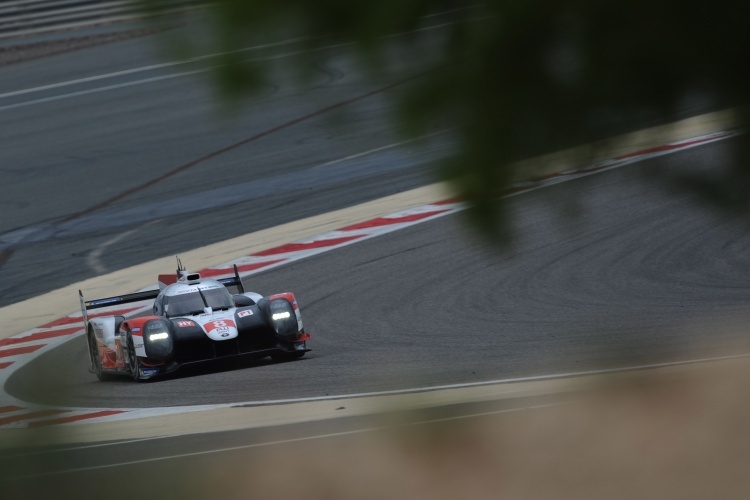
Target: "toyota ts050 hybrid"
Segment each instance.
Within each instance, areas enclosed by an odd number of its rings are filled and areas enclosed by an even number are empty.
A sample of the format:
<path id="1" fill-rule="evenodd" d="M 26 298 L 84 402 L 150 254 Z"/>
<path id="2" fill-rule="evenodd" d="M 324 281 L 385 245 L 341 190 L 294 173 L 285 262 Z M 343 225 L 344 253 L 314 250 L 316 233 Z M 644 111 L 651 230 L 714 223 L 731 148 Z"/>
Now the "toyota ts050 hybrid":
<path id="1" fill-rule="evenodd" d="M 269 356 L 278 361 L 294 360 L 302 357 L 307 351 L 306 342 L 310 337 L 304 330 L 295 296 L 290 292 L 267 296 L 245 291 L 235 265 L 234 277 L 222 279 L 202 279 L 200 274 L 187 272 L 180 264 L 176 275 L 159 275 L 159 289 L 84 302 L 83 294 L 79 292 L 91 364 L 90 369 L 101 381 L 113 374 L 126 374 L 139 381 L 173 371 L 185 364 L 242 355 L 258 358 Z M 88 310 L 154 299 L 152 315 L 126 319 L 122 316 L 101 316 L 88 318 Z M 229 290 L 230 286 L 240 293 L 232 295 Z"/>

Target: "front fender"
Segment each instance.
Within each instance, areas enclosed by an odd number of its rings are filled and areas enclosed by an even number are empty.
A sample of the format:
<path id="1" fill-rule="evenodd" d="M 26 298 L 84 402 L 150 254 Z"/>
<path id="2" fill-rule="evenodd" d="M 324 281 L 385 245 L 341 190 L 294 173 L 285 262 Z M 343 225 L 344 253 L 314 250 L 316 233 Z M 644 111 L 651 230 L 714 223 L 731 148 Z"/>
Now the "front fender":
<path id="1" fill-rule="evenodd" d="M 98 343 L 111 350 L 116 350 L 116 340 L 115 342 L 117 322 L 118 323 L 122 321 L 122 317 L 108 316 L 104 316 L 100 317 L 89 319 L 89 326 L 93 331 L 95 337 Z"/>
<path id="2" fill-rule="evenodd" d="M 171 323 L 168 319 L 158 316 L 147 316 L 131 319 L 123 322 L 120 329 L 121 342 L 123 346 L 127 346 L 127 336 L 129 331 L 132 336 L 136 356 L 149 359 L 155 361 L 160 361 L 165 359 L 172 355 L 174 348 L 174 331 Z M 166 334 L 166 337 L 154 340 L 153 334 Z"/>
<path id="3" fill-rule="evenodd" d="M 294 294 L 286 293 L 272 295 L 259 301 L 258 306 L 263 312 L 267 322 L 273 328 L 277 335 L 287 341 L 294 341 L 298 339 L 303 332 L 303 328 L 301 316 Z"/>
<path id="4" fill-rule="evenodd" d="M 300 309 L 298 303 L 294 294 L 290 292 L 286 292 L 269 296 L 268 299 L 272 301 L 278 299 L 284 299 L 288 301 L 292 307 L 296 318 L 297 326 L 297 331 L 302 332 L 304 328 Z"/>
<path id="5" fill-rule="evenodd" d="M 124 318 L 121 316 L 102 316 L 100 317 L 92 318 L 88 321 L 87 332 L 87 342 L 92 342 L 88 332 L 93 334 L 100 365 L 104 368 L 113 369 L 118 367 L 118 360 L 121 358 L 120 353 L 119 338 L 117 331 Z"/>

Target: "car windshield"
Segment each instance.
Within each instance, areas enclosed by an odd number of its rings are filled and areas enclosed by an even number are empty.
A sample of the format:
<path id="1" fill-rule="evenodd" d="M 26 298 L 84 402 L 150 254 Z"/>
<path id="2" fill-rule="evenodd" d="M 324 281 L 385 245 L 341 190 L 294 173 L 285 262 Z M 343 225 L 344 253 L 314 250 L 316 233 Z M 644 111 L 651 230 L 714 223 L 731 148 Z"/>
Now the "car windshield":
<path id="1" fill-rule="evenodd" d="M 186 293 L 166 297 L 165 302 L 165 312 L 168 317 L 172 317 L 202 313 L 206 306 L 201 295 L 198 291 Z"/>
<path id="2" fill-rule="evenodd" d="M 220 288 L 216 288 L 204 290 L 200 290 L 205 300 L 206 305 L 215 309 L 227 309 L 233 307 L 234 305 L 232 297 L 228 290 L 223 286 Z"/>
<path id="3" fill-rule="evenodd" d="M 214 309 L 227 309 L 233 306 L 231 294 L 223 287 L 219 288 L 207 289 L 192 292 L 169 296 L 165 298 L 165 312 L 168 317 L 172 317 L 199 314 L 203 312 L 205 307 L 210 307 Z"/>

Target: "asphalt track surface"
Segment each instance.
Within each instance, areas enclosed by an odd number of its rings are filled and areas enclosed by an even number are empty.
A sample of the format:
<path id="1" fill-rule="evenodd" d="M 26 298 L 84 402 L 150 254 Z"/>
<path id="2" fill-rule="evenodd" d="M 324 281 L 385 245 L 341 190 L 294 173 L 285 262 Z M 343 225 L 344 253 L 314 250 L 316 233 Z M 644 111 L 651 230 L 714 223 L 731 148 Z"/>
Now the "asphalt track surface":
<path id="1" fill-rule="evenodd" d="M 86 372 L 86 353 L 80 337 L 48 353 L 16 372 L 5 387 L 13 395 L 32 402 L 82 406 L 138 407 L 250 401 L 405 388 L 620 367 L 750 352 L 747 335 L 750 232 L 747 221 L 711 210 L 690 194 L 665 191 L 647 174 L 672 169 L 710 170 L 724 165 L 729 142 L 702 147 L 518 196 L 508 206 L 517 223 L 516 244 L 501 254 L 470 238 L 460 216 L 446 217 L 254 276 L 251 286 L 261 292 L 295 290 L 316 349 L 301 361 L 281 365 L 264 362 L 202 366 L 153 383 L 135 384 L 125 379 L 103 385 Z M 423 163 L 441 151 L 431 143 L 424 156 L 398 151 L 393 168 L 354 178 L 338 171 L 325 184 L 299 186 L 289 192 L 273 189 L 245 202 L 109 228 L 99 218 L 73 236 L 37 230 L 50 221 L 61 221 L 159 175 L 278 125 L 395 82 L 364 80 L 345 58 L 323 54 L 314 99 L 282 78 L 249 106 L 252 114 L 228 123 L 215 115 L 216 100 L 198 74 L 10 108 L 5 106 L 102 87 L 94 82 L 0 99 L 0 126 L 3 134 L 0 235 L 31 227 L 39 242 L 15 242 L 2 270 L 2 304 L 7 304 L 99 273 L 190 248 L 418 186 L 427 180 Z M 385 94 L 357 102 L 338 128 L 320 128 L 328 119 L 322 115 L 211 159 L 94 213 L 120 213 L 142 203 L 204 193 L 236 179 L 243 183 L 276 178 L 281 171 L 311 178 L 320 165 L 399 141 L 384 116 L 390 108 Z M 310 426 L 234 432 L 66 452 L 50 459 L 4 457 L 13 475 L 153 458 L 361 428 L 360 422 L 331 421 Z M 160 62 L 150 40 L 140 39 L 1 68 L 0 94 Z M 238 464 L 264 460 L 264 447 L 255 453 L 218 453 L 203 459 L 172 459 L 129 467 L 153 484 L 183 464 Z M 93 477 L 90 471 L 64 476 L 65 493 L 80 497 L 79 488 Z M 95 491 L 122 480 L 122 467 L 96 471 Z M 32 484 L 45 491 L 54 483 L 32 477 L 21 489 Z M 129 83 L 139 79 L 130 74 L 105 84 Z M 290 451 L 298 444 L 279 445 Z M 126 230 L 128 238 L 114 242 Z"/>
<path id="2" fill-rule="evenodd" d="M 127 380 L 101 384 L 86 371 L 86 349 L 78 338 L 32 361 L 12 376 L 5 387 L 9 393 L 26 401 L 88 407 L 141 407 L 243 402 L 403 389 L 508 378 L 615 368 L 750 352 L 750 342 L 742 326 L 748 319 L 750 295 L 746 257 L 750 238 L 747 223 L 710 210 L 689 194 L 666 192 L 646 174 L 656 170 L 699 169 L 721 158 L 728 144 L 718 143 L 514 197 L 509 206 L 519 228 L 515 245 L 501 254 L 471 240 L 459 215 L 445 217 L 305 260 L 251 278 L 252 287 L 263 293 L 294 289 L 313 338 L 313 353 L 299 362 L 280 364 L 261 362 L 202 366 L 155 383 L 135 384 Z M 566 211 L 573 196 L 580 201 L 572 224 Z"/>
<path id="3" fill-rule="evenodd" d="M 141 407 L 253 401 L 466 383 L 518 376 L 573 372 L 749 352 L 745 335 L 737 331 L 747 314 L 747 224 L 710 210 L 687 194 L 669 194 L 641 174 L 671 168 L 711 169 L 724 161 L 727 143 L 708 146 L 513 198 L 509 208 L 519 227 L 515 246 L 500 254 L 471 239 L 460 216 L 447 217 L 255 276 L 250 286 L 263 294 L 292 289 L 298 296 L 316 351 L 294 364 L 238 363 L 187 369 L 164 381 L 137 385 L 125 380 L 100 385 L 87 371 L 82 341 L 70 341 L 13 374 L 5 389 L 26 401 L 88 407 Z M 396 145 L 399 137 L 387 119 L 391 107 L 387 88 L 410 74 L 405 70 L 374 80 L 335 49 L 320 55 L 311 85 L 301 88 L 281 64 L 267 88 L 230 118 L 222 117 L 204 73 L 182 74 L 202 67 L 148 67 L 163 62 L 152 38 L 141 38 L 0 68 L 0 111 L 4 136 L 2 197 L 5 215 L 0 228 L 10 254 L 2 269 L 5 304 L 93 275 L 418 186 L 429 180 L 425 170 L 445 151 L 445 137 L 438 136 L 415 152 Z M 301 48 L 294 41 L 261 50 L 263 56 L 279 57 Z M 76 82 L 39 90 L 40 85 Z M 144 189 L 117 197 L 145 183 Z M 329 107 L 350 101 L 330 113 Z"/>
<path id="4" fill-rule="evenodd" d="M 745 338 L 732 327 L 747 311 L 746 224 L 712 212 L 686 194 L 668 194 L 639 174 L 666 167 L 710 169 L 723 162 L 726 144 L 717 144 L 517 197 L 509 207 L 519 226 L 516 246 L 499 254 L 470 239 L 459 216 L 445 218 L 256 276 L 251 286 L 262 293 L 294 290 L 314 338 L 314 354 L 290 366 L 259 362 L 246 369 L 219 366 L 190 370 L 156 384 L 96 383 L 87 372 L 82 342 L 71 341 L 15 373 L 6 389 L 25 400 L 69 405 L 131 407 L 248 401 L 425 386 L 643 364 L 743 351 Z M 7 304 L 96 274 L 419 186 L 429 179 L 426 169 L 447 149 L 445 136 L 438 136 L 415 152 L 398 145 L 398 135 L 388 120 L 390 88 L 416 71 L 416 61 L 400 61 L 401 69 L 381 78 L 368 77 L 338 49 L 321 52 L 308 85 L 295 84 L 287 63 L 279 65 L 261 94 L 240 106 L 230 118 L 223 116 L 201 65 L 163 65 L 155 39 L 144 37 L 0 68 L 0 111 L 4 142 L 0 192 L 4 213 L 0 228 L 5 251 L 1 302 Z M 295 41 L 248 51 L 248 57 L 270 57 L 287 62 L 289 53 L 305 49 Z"/>
<path id="5" fill-rule="evenodd" d="M 397 439 L 402 442 L 406 432 L 417 439 L 454 432 L 456 423 L 467 425 L 497 421 L 513 414 L 542 411 L 550 406 L 566 402 L 558 396 L 551 396 L 446 406 L 426 412 L 393 413 L 374 416 L 340 418 L 309 422 L 304 425 L 286 425 L 227 432 L 211 432 L 182 436 L 163 436 L 158 438 L 103 442 L 92 445 L 42 446 L 11 450 L 0 456 L 0 484 L 5 492 L 13 498 L 34 498 L 54 492 L 56 498 L 93 498 L 99 491 L 106 490 L 108 498 L 132 498 L 132 492 L 127 488 L 112 488 L 108 486 L 121 483 L 123 471 L 137 479 L 142 488 L 147 489 L 150 495 L 162 498 L 199 498 L 215 496 L 219 491 L 231 496 L 247 494 L 240 478 L 245 478 L 253 487 L 258 486 L 254 476 L 262 471 L 270 458 L 285 457 L 285 461 L 294 454 L 304 454 L 307 446 L 323 445 L 333 450 L 367 449 L 372 446 L 368 439 L 378 439 L 382 443 L 392 443 Z M 253 489 L 255 495 L 287 498 L 272 488 L 269 492 Z M 370 467 L 369 461 L 363 460 L 354 467 Z M 296 472 L 305 474 L 307 466 Z M 288 470 L 281 473 L 288 480 Z"/>
<path id="6" fill-rule="evenodd" d="M 430 58 L 443 33 L 441 27 L 451 22 L 450 14 L 432 16 L 424 21 L 421 51 L 392 54 L 387 72 L 376 75 L 347 58 L 347 46 L 311 52 L 311 63 L 302 70 L 297 55 L 309 48 L 297 40 L 264 40 L 242 52 L 242 57 L 272 61 L 273 69 L 255 96 L 240 103 L 221 103 L 208 71 L 221 61 L 204 53 L 200 61 L 185 64 L 165 53 L 169 45 L 159 34 L 124 40 L 0 67 L 0 210 L 0 307 L 81 280 L 287 222 L 369 201 L 434 181 L 432 166 L 450 149 L 449 132 L 417 144 L 399 144 L 403 137 L 390 120 L 399 91 L 408 87 L 409 80 L 432 66 Z M 685 117 L 708 111 L 698 98 L 685 108 Z M 456 124 L 435 123 L 429 133 L 448 130 Z M 105 35 L 107 27 L 72 35 Z M 304 84 L 295 75 L 307 73 Z M 637 128 L 657 123 L 640 123 Z"/>
<path id="7" fill-rule="evenodd" d="M 0 305 L 5 305 L 93 276 L 298 219 L 361 203 L 430 182 L 425 166 L 444 153 L 445 140 L 412 150 L 392 146 L 401 141 L 389 119 L 394 95 L 388 88 L 424 68 L 418 61 L 400 61 L 403 66 L 379 77 L 366 74 L 339 49 L 315 51 L 307 82 L 297 79 L 294 53 L 306 50 L 305 45 L 280 39 L 278 45 L 246 50 L 247 58 L 271 59 L 276 63 L 269 79 L 252 99 L 227 105 L 218 97 L 207 70 L 218 63 L 212 56 L 191 64 L 173 64 L 163 53 L 166 44 L 153 35 L 0 67 L 0 133 L 3 137 L 0 194 L 3 216 L 0 222 Z M 376 149 L 377 153 L 340 161 Z"/>

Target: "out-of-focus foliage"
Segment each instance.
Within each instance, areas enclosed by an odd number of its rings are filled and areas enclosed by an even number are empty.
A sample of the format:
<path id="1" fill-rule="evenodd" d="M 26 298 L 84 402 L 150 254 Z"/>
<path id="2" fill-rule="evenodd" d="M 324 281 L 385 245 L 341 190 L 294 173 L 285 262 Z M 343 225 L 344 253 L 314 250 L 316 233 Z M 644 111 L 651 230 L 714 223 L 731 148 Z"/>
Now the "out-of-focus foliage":
<path id="1" fill-rule="evenodd" d="M 403 128 L 415 136 L 436 123 L 458 125 L 459 154 L 441 167 L 441 177 L 450 180 L 461 195 L 474 204 L 474 220 L 491 234 L 503 227 L 497 197 L 517 175 L 512 164 L 515 160 L 595 140 L 637 128 L 668 122 L 700 112 L 736 106 L 742 124 L 750 112 L 750 29 L 750 3 L 730 0 L 714 4 L 693 0 L 628 1 L 570 0 L 488 0 L 470 6 L 454 0 L 381 0 L 374 2 L 347 0 L 214 0 L 201 14 L 211 29 L 212 49 L 228 52 L 263 38 L 306 37 L 310 48 L 350 42 L 355 52 L 374 67 L 396 54 L 423 50 L 422 41 L 436 32 L 422 29 L 441 12 L 442 27 L 433 52 L 432 71 L 401 88 L 399 107 Z M 746 152 L 740 151 L 739 159 L 720 180 L 701 180 L 704 192 L 735 208 L 747 203 L 750 181 Z M 239 53 L 227 53 L 219 75 L 227 94 L 243 93 L 260 80 L 257 66 L 247 63 Z M 156 10 L 167 0 L 140 0 Z M 411 31 L 409 36 L 388 36 Z"/>

